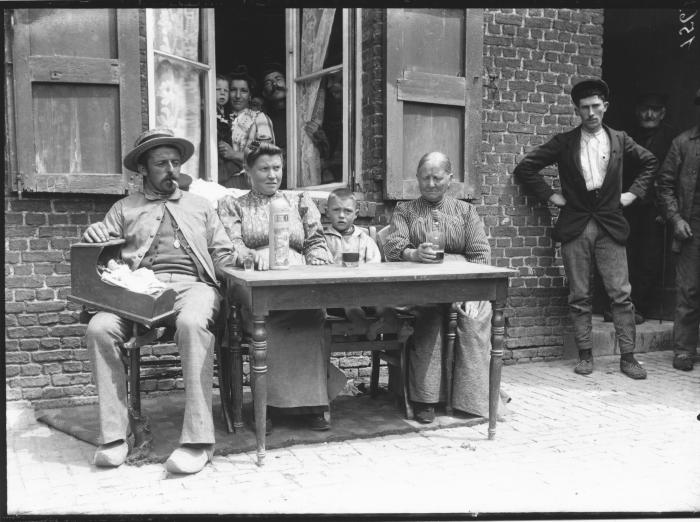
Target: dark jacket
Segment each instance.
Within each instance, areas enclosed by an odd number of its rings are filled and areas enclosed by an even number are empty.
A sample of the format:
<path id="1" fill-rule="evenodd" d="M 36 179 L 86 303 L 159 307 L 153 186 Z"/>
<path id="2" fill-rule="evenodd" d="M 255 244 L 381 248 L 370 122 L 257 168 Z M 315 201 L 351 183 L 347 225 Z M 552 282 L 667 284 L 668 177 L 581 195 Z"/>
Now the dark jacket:
<path id="1" fill-rule="evenodd" d="M 674 139 L 663 163 L 659 170 L 657 191 L 660 208 L 663 216 L 674 225 L 679 219 L 690 220 L 700 165 L 700 126 L 696 126 L 684 132 Z M 674 245 L 674 250 L 677 251 L 678 245 Z"/>
<path id="2" fill-rule="evenodd" d="M 593 218 L 618 243 L 624 244 L 629 234 L 629 226 L 623 215 L 621 201 L 624 162 L 630 161 L 639 165 L 638 175 L 628 191 L 640 198 L 644 197 L 659 163 L 653 154 L 637 144 L 625 133 L 604 126 L 610 140 L 610 157 L 602 187 L 596 196 L 587 191 L 580 163 L 580 150 L 581 126 L 570 131 L 558 134 L 549 141 L 528 153 L 514 169 L 514 176 L 542 201 L 547 201 L 554 191 L 540 173 L 541 169 L 557 163 L 562 193 L 567 202 L 560 212 L 559 217 L 553 229 L 552 238 L 563 243 L 570 241 L 582 233 L 589 219 Z"/>

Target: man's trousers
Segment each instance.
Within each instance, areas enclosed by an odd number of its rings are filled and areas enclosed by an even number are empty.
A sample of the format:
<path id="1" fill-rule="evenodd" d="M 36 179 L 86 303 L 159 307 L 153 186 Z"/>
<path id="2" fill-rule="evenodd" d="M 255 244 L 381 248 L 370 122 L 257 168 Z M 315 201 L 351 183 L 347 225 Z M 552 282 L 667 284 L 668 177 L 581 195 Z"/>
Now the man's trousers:
<path id="1" fill-rule="evenodd" d="M 185 408 L 180 443 L 214 443 L 214 430 L 212 414 L 212 396 L 214 337 L 211 328 L 218 313 L 221 298 L 216 288 L 203 283 L 195 276 L 176 274 L 157 274 L 158 278 L 176 291 L 175 309 L 178 313 L 173 321 L 176 330 L 174 339 L 181 357 L 185 392 Z M 106 444 L 127 437 L 129 425 L 126 386 L 126 375 L 118 344 L 130 337 L 133 323 L 108 312 L 100 312 L 91 319 L 87 329 L 86 341 L 92 364 L 92 370 L 98 393 L 101 443 Z"/>
<path id="2" fill-rule="evenodd" d="M 630 297 L 631 287 L 628 277 L 626 247 L 613 240 L 611 236 L 600 227 L 594 219 L 590 219 L 582 233 L 574 239 L 563 244 L 561 248 L 564 268 L 569 284 L 569 295 L 568 302 L 574 330 L 574 337 L 579 350 L 592 350 L 591 334 L 592 326 L 592 290 L 593 270 L 596 265 L 607 293 L 611 301 L 612 314 L 616 337 L 621 354 L 634 352 L 636 331 L 634 316 L 635 310 Z"/>

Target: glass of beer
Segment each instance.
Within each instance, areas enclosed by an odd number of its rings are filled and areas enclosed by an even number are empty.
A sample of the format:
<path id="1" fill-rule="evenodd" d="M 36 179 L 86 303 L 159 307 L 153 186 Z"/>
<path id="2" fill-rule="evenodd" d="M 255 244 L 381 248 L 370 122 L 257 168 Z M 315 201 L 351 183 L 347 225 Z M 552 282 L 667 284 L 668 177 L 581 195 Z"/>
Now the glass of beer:
<path id="1" fill-rule="evenodd" d="M 360 255 L 359 240 L 360 239 L 356 236 L 343 237 L 343 243 L 342 262 L 344 267 L 358 267 Z"/>

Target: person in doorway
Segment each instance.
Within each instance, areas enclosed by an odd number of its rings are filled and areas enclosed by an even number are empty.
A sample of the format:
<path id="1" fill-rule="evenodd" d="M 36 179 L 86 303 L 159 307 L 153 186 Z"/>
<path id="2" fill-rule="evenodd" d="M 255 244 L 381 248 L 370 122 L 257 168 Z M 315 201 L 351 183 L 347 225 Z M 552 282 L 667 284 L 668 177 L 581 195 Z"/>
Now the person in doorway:
<path id="1" fill-rule="evenodd" d="M 529 152 L 514 169 L 514 176 L 543 202 L 549 201 L 561 209 L 551 237 L 560 242 L 564 268 L 569 284 L 569 306 L 579 358 L 574 370 L 577 374 L 587 375 L 593 372 L 592 337 L 592 271 L 594 264 L 601 275 L 607 293 L 612 302 L 612 313 L 616 337 L 621 354 L 620 367 L 622 373 L 634 379 L 646 379 L 647 372 L 634 357 L 636 329 L 627 265 L 625 243 L 629 234 L 629 226 L 621 210 L 646 194 L 659 163 L 653 154 L 634 142 L 626 133 L 614 130 L 603 124 L 604 115 L 608 108 L 609 86 L 601 79 L 587 79 L 577 83 L 571 90 L 571 97 L 581 124 L 571 131 L 555 135 L 551 140 Z M 562 192 L 555 192 L 540 173 L 543 168 L 557 163 Z M 627 192 L 621 192 L 623 166 L 629 163 L 638 165 L 635 179 Z"/>
<path id="2" fill-rule="evenodd" d="M 220 177 L 219 183 L 229 188 L 250 189 L 249 179 L 245 174 L 244 157 L 262 143 L 275 143 L 275 136 L 272 123 L 265 113 L 251 109 L 249 105 L 255 86 L 253 78 L 249 75 L 245 66 L 239 66 L 230 74 L 231 138 L 230 143 L 220 141 L 218 145 L 219 155 L 231 162 L 234 167 L 231 174 L 225 180 Z"/>
<path id="3" fill-rule="evenodd" d="M 654 307 L 656 299 L 652 292 L 660 278 L 664 248 L 664 223 L 657 208 L 655 185 L 656 174 L 644 197 L 622 210 L 630 226 L 630 233 L 627 246 L 628 269 L 632 292 L 631 296 L 635 309 L 635 324 L 642 323 Z M 654 154 L 661 165 L 675 135 L 671 127 L 664 123 L 667 98 L 665 94 L 654 92 L 646 92 L 637 97 L 635 105 L 635 124 L 629 133 L 634 141 Z M 634 182 L 637 166 L 628 163 L 624 165 L 622 191 L 627 192 Z M 604 312 L 604 321 L 612 321 L 612 314 L 608 307 Z"/>
<path id="4" fill-rule="evenodd" d="M 284 67 L 277 63 L 269 63 L 264 65 L 262 73 L 262 93 L 264 100 L 266 113 L 271 120 L 274 131 L 276 137 L 275 144 L 284 151 L 287 145 L 287 131 L 286 100 L 287 94 L 285 70 Z M 282 180 L 281 185 L 282 189 L 287 187 L 285 171 Z"/>
<path id="5" fill-rule="evenodd" d="M 289 258 L 292 265 L 316 265 L 331 264 L 333 260 L 324 238 L 320 214 L 310 195 L 305 192 L 279 191 L 283 167 L 282 149 L 274 145 L 263 143 L 246 157 L 246 171 L 252 186 L 251 191 L 238 198 L 227 196 L 219 201 L 218 212 L 225 229 L 237 250 L 253 250 L 255 270 L 269 270 L 269 248 L 270 240 L 269 217 L 272 200 L 283 199 L 289 207 Z M 268 375 L 268 404 L 281 413 L 303 415 L 309 428 L 313 430 L 328 430 L 331 426 L 324 414 L 332 400 L 346 384 L 345 374 L 330 363 L 330 354 L 326 353 L 323 338 L 324 315 L 321 310 L 272 311 L 266 320 L 267 340 L 269 348 L 267 353 Z M 252 330 L 252 319 L 244 307 L 242 316 L 244 327 L 248 332 Z M 268 415 L 266 431 L 272 430 L 272 418 Z"/>
<path id="6" fill-rule="evenodd" d="M 659 172 L 658 189 L 658 197 L 663 216 L 673 227 L 674 239 L 672 249 L 677 254 L 676 271 L 676 307 L 673 332 L 674 355 L 673 368 L 688 371 L 693 369 L 698 343 L 700 323 L 700 184 L 698 180 L 700 176 L 700 88 L 695 95 L 696 125 L 682 133 L 674 139 Z"/>
<path id="7" fill-rule="evenodd" d="M 185 393 L 185 410 L 179 448 L 175 449 L 166 462 L 166 469 L 173 473 L 196 473 L 211 460 L 214 441 L 212 401 L 214 335 L 210 329 L 218 313 L 221 298 L 217 278 L 223 275 L 222 268 L 240 264 L 239 258 L 218 217 L 206 199 L 179 190 L 180 166 L 191 157 L 195 147 L 188 140 L 174 136 L 169 129 L 152 129 L 141 134 L 123 162 L 125 167 L 144 176 L 144 190 L 119 200 L 108 211 L 103 221 L 90 225 L 82 236 L 85 242 L 103 242 L 113 238 L 126 238 L 121 254 L 122 259 L 133 271 L 142 266 L 151 269 L 157 278 L 176 291 L 175 342 L 181 355 Z M 125 372 L 118 345 L 127 339 L 132 329 L 131 322 L 111 313 L 99 312 L 90 321 L 85 335 L 98 393 L 101 444 L 93 456 L 96 466 L 117 467 L 125 461 L 128 453 L 127 432 L 129 425 Z"/>
<path id="8" fill-rule="evenodd" d="M 470 262 L 484 264 L 490 263 L 490 247 L 482 221 L 474 205 L 458 200 L 447 193 L 453 176 L 451 162 L 443 152 L 429 152 L 419 160 L 416 176 L 421 195 L 418 199 L 398 204 L 392 216 L 390 227 L 383 249 L 387 261 L 410 261 L 420 263 L 441 263 L 432 243 L 427 240 L 430 228 L 437 227 L 444 233 L 444 263 L 461 263 Z M 455 303 L 458 314 L 452 387 L 452 407 L 467 413 L 488 417 L 488 372 L 491 343 L 491 305 L 488 301 Z M 410 308 L 415 317 L 413 345 L 409 352 L 409 364 L 408 389 L 417 421 L 426 424 L 434 422 L 436 405 L 446 399 L 443 363 L 443 348 L 445 336 L 445 307 L 437 305 L 421 305 Z"/>

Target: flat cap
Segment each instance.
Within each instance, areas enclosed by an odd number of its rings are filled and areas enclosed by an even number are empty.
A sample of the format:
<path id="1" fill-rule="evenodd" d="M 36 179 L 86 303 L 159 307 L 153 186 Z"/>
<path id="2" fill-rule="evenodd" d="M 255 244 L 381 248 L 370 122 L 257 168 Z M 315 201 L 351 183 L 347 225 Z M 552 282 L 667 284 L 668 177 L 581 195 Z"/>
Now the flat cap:
<path id="1" fill-rule="evenodd" d="M 592 91 L 596 91 L 603 95 L 608 100 L 610 91 L 607 83 L 600 79 L 594 78 L 582 80 L 573 86 L 571 93 L 571 97 L 575 104 L 578 105 L 579 100 L 584 97 L 590 96 Z"/>

